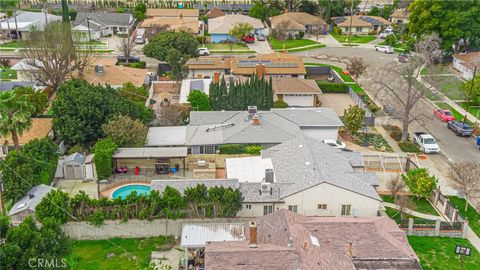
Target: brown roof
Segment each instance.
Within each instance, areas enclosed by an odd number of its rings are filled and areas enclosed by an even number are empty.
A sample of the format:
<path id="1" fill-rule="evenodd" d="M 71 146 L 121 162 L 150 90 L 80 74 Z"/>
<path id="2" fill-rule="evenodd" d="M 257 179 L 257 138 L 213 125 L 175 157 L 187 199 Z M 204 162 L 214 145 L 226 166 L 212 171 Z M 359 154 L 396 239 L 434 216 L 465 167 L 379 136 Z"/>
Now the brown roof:
<path id="1" fill-rule="evenodd" d="M 180 15 L 185 18 L 186 17 L 198 17 L 199 15 L 199 10 L 197 9 L 147 9 L 147 16 L 150 17 L 180 17 Z"/>
<path id="2" fill-rule="evenodd" d="M 469 68 L 474 69 L 475 66 L 479 66 L 480 68 L 480 52 L 471 52 L 473 53 L 454 54 L 453 57 L 462 61 L 462 65 L 463 65 Z"/>
<path id="3" fill-rule="evenodd" d="M 234 58 L 232 65 L 232 74 L 237 75 L 250 75 L 256 72 L 256 68 L 255 63 L 262 62 L 266 64 L 265 73 L 267 75 L 288 75 L 292 74 L 297 75 L 302 75 L 306 74 L 306 72 L 303 61 L 300 57 L 291 54 L 278 52 L 274 52 L 274 53 L 262 55 L 258 55 L 254 57 L 248 58 Z M 249 61 L 252 64 L 244 64 Z M 274 67 L 269 67 L 269 65 L 273 65 Z"/>
<path id="4" fill-rule="evenodd" d="M 381 17 L 377 16 L 370 16 L 354 15 L 352 18 L 352 27 L 368 27 L 376 25 L 391 25 L 392 23 L 385 19 Z M 350 27 L 350 24 L 351 16 L 343 16 L 339 17 L 333 17 L 332 20 L 337 26 L 348 27 Z"/>
<path id="5" fill-rule="evenodd" d="M 91 83 L 100 84 L 118 85 L 122 85 L 127 82 L 132 82 L 134 85 L 139 86 L 143 85 L 145 81 L 145 77 L 148 71 L 147 69 L 131 68 L 130 67 L 118 66 L 115 65 L 117 59 L 113 58 L 97 58 L 87 67 L 83 75 L 84 79 Z M 95 65 L 97 65 L 100 64 L 104 66 L 104 70 L 103 75 L 96 75 L 95 70 Z"/>
<path id="6" fill-rule="evenodd" d="M 186 30 L 193 33 L 197 33 L 199 28 L 199 22 L 197 18 L 181 18 L 183 19 L 177 18 L 150 18 L 143 21 L 140 26 L 142 28 L 160 28 L 165 27 L 165 30 Z"/>
<path id="7" fill-rule="evenodd" d="M 31 118 L 32 124 L 30 129 L 24 131 L 22 135 L 19 135 L 19 144 L 23 145 L 34 139 L 38 139 L 45 138 L 49 133 L 52 129 L 52 118 Z M 10 135 L 6 137 L 0 137 L 0 144 L 3 144 L 6 140 L 11 145 L 13 145 L 13 141 Z"/>
<path id="8" fill-rule="evenodd" d="M 319 25 L 326 26 L 327 24 L 320 17 L 316 16 L 303 12 L 289 12 L 287 13 L 272 17 L 271 21 L 272 23 L 272 28 L 276 28 L 274 27 L 279 23 L 284 20 L 288 20 L 292 22 L 293 26 L 297 28 L 294 29 L 305 29 L 305 27 L 303 26 L 310 25 Z"/>
<path id="9" fill-rule="evenodd" d="M 214 7 L 212 10 L 208 11 L 207 16 L 207 18 L 215 18 L 220 17 L 226 15 L 226 13 L 222 11 L 222 10 L 217 7 Z"/>
<path id="10" fill-rule="evenodd" d="M 279 94 L 299 93 L 312 94 L 320 94 L 322 93 L 320 89 L 315 80 L 309 79 L 305 79 L 293 77 L 272 77 L 272 86 L 274 93 Z"/>
<path id="11" fill-rule="evenodd" d="M 369 269 L 421 269 L 416 254 L 410 246 L 405 234 L 394 221 L 386 217 L 308 217 L 282 209 L 272 214 L 257 218 L 257 241 L 260 254 L 256 254 L 256 249 L 248 248 L 247 242 L 219 242 L 206 245 L 205 254 L 205 262 L 209 269 L 264 269 L 272 259 L 275 264 L 290 266 L 276 269 L 320 269 L 325 270 L 362 269 L 364 265 L 369 265 Z M 281 252 L 283 256 L 269 257 Z M 244 266 L 255 266 L 251 268 L 237 268 Z M 292 248 L 288 246 L 290 241 Z"/>
<path id="12" fill-rule="evenodd" d="M 152 83 L 153 91 L 155 93 L 173 93 L 178 91 L 177 83 L 174 81 L 156 81 Z"/>
<path id="13" fill-rule="evenodd" d="M 407 9 L 398 9 L 396 10 L 392 13 L 391 18 L 407 18 L 409 17 L 409 13 Z"/>
<path id="14" fill-rule="evenodd" d="M 188 68 L 189 69 L 198 70 L 213 69 L 211 70 L 226 69 L 230 69 L 231 67 L 231 63 L 229 62 L 233 61 L 233 58 L 227 57 L 223 58 L 219 57 L 203 57 L 201 58 L 191 59 L 187 62 Z"/>

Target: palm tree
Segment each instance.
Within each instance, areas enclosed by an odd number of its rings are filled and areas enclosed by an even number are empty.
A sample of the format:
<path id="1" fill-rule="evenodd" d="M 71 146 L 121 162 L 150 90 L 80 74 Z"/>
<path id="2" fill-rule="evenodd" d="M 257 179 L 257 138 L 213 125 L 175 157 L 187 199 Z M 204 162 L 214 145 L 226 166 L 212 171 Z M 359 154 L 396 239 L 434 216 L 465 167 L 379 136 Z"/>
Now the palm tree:
<path id="1" fill-rule="evenodd" d="M 31 115 L 34 109 L 34 108 L 28 99 L 27 95 L 16 95 L 14 91 L 8 91 L 0 94 L 0 135 L 3 136 L 11 135 L 14 145 L 17 150 L 20 148 L 18 136 L 23 134 L 23 132 L 31 127 Z"/>

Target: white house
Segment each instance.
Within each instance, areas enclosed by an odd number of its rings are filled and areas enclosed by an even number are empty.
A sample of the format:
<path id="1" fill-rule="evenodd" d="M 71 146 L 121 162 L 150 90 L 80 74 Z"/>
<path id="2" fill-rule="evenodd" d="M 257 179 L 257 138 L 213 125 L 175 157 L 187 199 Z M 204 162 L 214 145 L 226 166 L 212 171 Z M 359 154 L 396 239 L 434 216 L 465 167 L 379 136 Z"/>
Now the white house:
<path id="1" fill-rule="evenodd" d="M 76 17 L 75 21 L 73 23 L 73 30 L 81 34 L 82 39 L 88 40 L 90 34 L 90 40 L 98 39 L 101 37 L 120 34 L 130 34 L 136 19 L 129 13 L 118 13 L 96 12 L 84 13 L 86 12 L 79 12 Z"/>
<path id="2" fill-rule="evenodd" d="M 227 15 L 210 19 L 208 21 L 208 28 L 212 43 L 220 43 L 230 41 L 236 41 L 236 38 L 229 34 L 230 30 L 237 24 L 243 23 L 247 23 L 251 25 L 256 33 L 261 34 L 268 35 L 268 30 L 261 21 L 261 20 L 244 15 L 238 14 L 227 14 Z"/>
<path id="3" fill-rule="evenodd" d="M 315 80 L 309 79 L 305 79 L 293 77 L 272 77 L 272 88 L 275 95 L 273 100 L 282 100 L 290 106 L 310 107 L 314 107 L 318 105 L 317 98 L 322 92 Z"/>
<path id="4" fill-rule="evenodd" d="M 62 17 L 46 13 L 40 12 L 17 11 L 16 15 L 0 21 L 0 31 L 2 34 L 2 36 L 7 36 L 14 39 L 28 39 L 30 33 L 32 29 L 43 30 L 46 24 L 52 22 L 57 21 L 61 21 Z M 18 35 L 20 36 L 16 37 L 16 32 L 18 28 Z"/>
<path id="5" fill-rule="evenodd" d="M 477 74 L 480 74 L 480 52 L 474 52 L 472 53 L 454 54 L 453 57 L 453 68 L 461 72 L 462 73 L 462 77 L 466 80 L 471 80 L 473 77 L 473 73 L 476 65 L 477 69 Z"/>

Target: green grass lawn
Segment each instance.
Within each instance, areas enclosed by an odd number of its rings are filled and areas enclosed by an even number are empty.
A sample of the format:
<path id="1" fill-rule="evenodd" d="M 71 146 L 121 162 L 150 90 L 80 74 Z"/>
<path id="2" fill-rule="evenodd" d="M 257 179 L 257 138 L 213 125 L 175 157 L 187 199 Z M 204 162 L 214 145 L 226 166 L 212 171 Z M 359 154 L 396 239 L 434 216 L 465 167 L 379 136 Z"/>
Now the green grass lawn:
<path id="1" fill-rule="evenodd" d="M 418 198 L 415 196 L 409 196 L 411 200 L 415 205 L 415 209 L 411 209 L 417 212 L 433 215 L 437 216 L 439 215 L 438 213 L 428 200 L 424 198 Z M 386 202 L 394 203 L 394 202 L 393 198 L 389 195 L 381 195 L 382 199 Z"/>
<path id="2" fill-rule="evenodd" d="M 468 240 L 457 238 L 435 237 L 408 236 L 409 242 L 419 258 L 423 270 L 446 270 L 459 269 L 460 261 L 459 256 L 454 254 L 455 246 L 458 245 L 467 246 L 473 249 L 471 255 L 466 257 L 465 258 L 464 270 L 474 270 L 479 269 L 480 261 L 480 253 L 472 246 Z"/>
<path id="3" fill-rule="evenodd" d="M 447 109 L 451 111 L 457 121 L 462 121 L 464 116 L 461 114 L 456 110 L 448 104 L 446 103 L 440 102 L 435 104 L 442 109 Z M 471 125 L 473 124 L 472 122 L 467 119 L 466 122 Z"/>
<path id="4" fill-rule="evenodd" d="M 367 43 L 376 39 L 376 36 L 372 35 L 352 35 L 350 43 Z M 348 43 L 347 38 L 348 40 L 348 36 L 347 34 L 343 34 L 339 35 L 333 32 L 330 33 L 330 34 L 341 43 Z"/>
<path id="5" fill-rule="evenodd" d="M 472 107 L 472 103 L 470 103 L 469 113 L 473 115 L 473 116 L 478 118 L 479 120 L 480 118 L 480 106 L 473 104 L 473 106 Z M 458 102 L 459 105 L 466 110 L 466 102 Z"/>
<path id="6" fill-rule="evenodd" d="M 447 64 L 437 64 L 439 65 L 435 65 L 423 68 L 420 73 L 420 75 L 424 76 L 427 75 L 446 74 L 452 74 L 451 70 L 449 69 L 449 65 Z"/>
<path id="7" fill-rule="evenodd" d="M 450 99 L 453 100 L 461 100 L 465 99 L 465 95 L 459 90 L 460 86 L 464 83 L 462 81 L 452 76 L 453 77 L 443 77 L 447 79 L 444 79 L 440 86 L 437 86 L 433 85 L 438 89 Z"/>
<path id="8" fill-rule="evenodd" d="M 415 80 L 414 85 L 416 88 L 423 92 L 425 97 L 430 100 L 433 101 L 439 101 L 440 99 L 439 95 L 433 92 L 429 89 L 427 88 L 417 80 Z"/>
<path id="9" fill-rule="evenodd" d="M 18 40 L 20 41 L 13 41 L 5 43 L 1 45 L 0 46 L 0 47 L 11 48 L 22 48 L 26 47 L 26 41 Z"/>
<path id="10" fill-rule="evenodd" d="M 98 269 L 123 269 L 127 270 L 134 269 L 145 269 L 149 266 L 151 253 L 153 251 L 170 250 L 174 245 L 174 241 L 173 237 L 153 237 L 151 238 L 127 239 L 110 239 L 110 242 L 106 240 L 96 240 L 74 241 L 72 245 L 71 255 L 68 259 L 69 266 L 73 269 L 83 270 Z"/>
<path id="11" fill-rule="evenodd" d="M 206 47 L 210 50 L 215 51 L 230 51 L 230 44 L 218 43 L 208 43 L 204 46 Z M 232 50 L 249 50 L 248 46 L 247 46 L 244 44 L 237 43 L 233 43 L 232 46 Z"/>
<path id="12" fill-rule="evenodd" d="M 308 49 L 313 48 L 323 47 L 324 45 L 308 39 L 288 39 L 290 40 L 285 40 L 285 49 L 290 51 L 295 49 L 295 48 L 307 46 L 311 46 L 313 47 L 308 47 Z M 269 41 L 273 50 L 283 50 L 283 42 L 273 37 L 269 37 Z"/>
<path id="13" fill-rule="evenodd" d="M 6 68 L 2 67 L 0 71 L 0 79 L 2 80 L 6 80 L 17 79 L 17 72 L 14 70 L 12 70 L 8 67 Z"/>
<path id="14" fill-rule="evenodd" d="M 468 219 L 470 228 L 478 235 L 476 236 L 480 236 L 480 214 L 473 208 L 471 204 L 470 203 L 466 212 L 465 209 L 465 199 L 460 198 L 453 196 L 449 196 L 450 201 L 459 211 L 460 216 Z"/>
<path id="15" fill-rule="evenodd" d="M 393 46 L 391 47 L 393 47 L 395 52 L 402 52 L 409 51 L 409 50 L 405 44 L 402 43 L 398 43 Z M 378 44 L 379 45 L 389 45 L 385 42 L 387 41 L 384 41 Z"/>
<path id="16" fill-rule="evenodd" d="M 328 66 L 330 67 L 338 73 L 344 81 L 348 83 L 350 82 L 354 82 L 354 81 L 351 76 L 342 73 L 343 69 L 339 67 L 327 64 L 315 63 L 305 63 L 306 66 Z"/>

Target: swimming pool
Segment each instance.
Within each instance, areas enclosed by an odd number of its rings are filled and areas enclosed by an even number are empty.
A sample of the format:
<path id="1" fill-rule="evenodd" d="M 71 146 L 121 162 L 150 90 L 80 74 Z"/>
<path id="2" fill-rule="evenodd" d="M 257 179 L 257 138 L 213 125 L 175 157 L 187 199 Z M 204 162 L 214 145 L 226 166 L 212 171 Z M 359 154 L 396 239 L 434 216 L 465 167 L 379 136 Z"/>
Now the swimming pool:
<path id="1" fill-rule="evenodd" d="M 121 187 L 117 189 L 112 193 L 112 197 L 113 199 L 117 198 L 121 197 L 119 198 L 125 199 L 131 192 L 136 191 L 137 195 L 144 194 L 149 194 L 151 189 L 150 186 L 146 185 L 139 185 L 133 184 L 135 185 L 128 185 Z"/>

